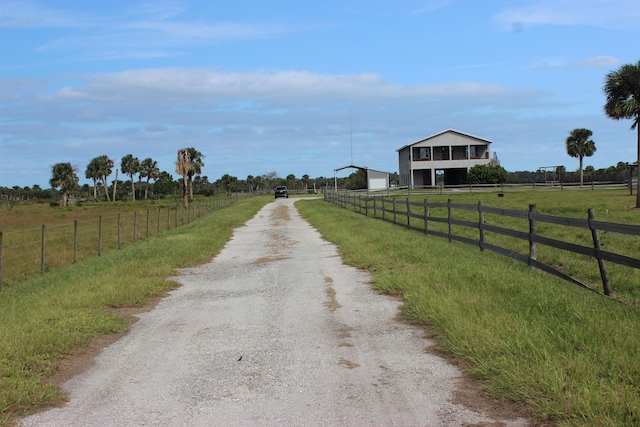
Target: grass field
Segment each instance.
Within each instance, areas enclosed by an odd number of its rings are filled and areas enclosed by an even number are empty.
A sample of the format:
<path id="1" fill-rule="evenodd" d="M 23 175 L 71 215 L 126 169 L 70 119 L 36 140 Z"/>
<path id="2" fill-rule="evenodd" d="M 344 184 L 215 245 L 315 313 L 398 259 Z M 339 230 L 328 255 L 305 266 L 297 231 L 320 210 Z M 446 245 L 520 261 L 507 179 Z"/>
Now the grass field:
<path id="1" fill-rule="evenodd" d="M 408 320 L 427 326 L 433 335 L 440 350 L 452 355 L 476 377 L 489 394 L 502 401 L 516 404 L 529 411 L 537 422 L 571 426 L 631 426 L 640 424 L 640 308 L 609 300 L 546 274 L 533 271 L 523 264 L 490 252 L 480 252 L 477 248 L 408 230 L 402 227 L 354 213 L 322 201 L 300 202 L 296 203 L 304 216 L 329 240 L 337 244 L 346 263 L 371 271 L 374 278 L 374 286 L 383 292 L 401 296 L 405 302 L 403 313 Z M 629 196 L 585 192 L 569 195 L 558 193 L 508 195 L 504 198 L 488 195 L 506 208 L 526 210 L 529 203 L 537 203 L 539 211 L 567 216 L 583 214 L 589 206 L 622 222 L 638 222 L 639 211 L 631 210 Z M 442 196 L 463 203 L 477 202 L 478 195 Z"/>
<path id="2" fill-rule="evenodd" d="M 213 198 L 198 198 L 190 204 L 189 209 L 182 209 L 181 200 L 169 199 L 129 202 L 85 202 L 80 206 L 74 206 L 66 208 L 50 207 L 48 203 L 41 203 L 36 200 L 13 205 L 10 209 L 0 207 L 0 221 L 1 273 L 0 282 L 5 286 L 39 275 L 43 269 L 48 271 L 77 261 L 81 261 L 159 233 L 185 224 L 214 210 L 226 206 L 235 201 L 235 197 L 221 196 Z"/>
<path id="3" fill-rule="evenodd" d="M 626 189 L 607 190 L 537 191 L 506 193 L 499 198 L 497 193 L 472 194 L 461 192 L 445 195 L 413 196 L 399 195 L 395 197 L 397 211 L 406 212 L 405 200 L 421 205 L 425 199 L 432 203 L 452 202 L 472 206 L 472 210 L 454 209 L 452 215 L 457 220 L 467 220 L 475 225 L 471 228 L 453 225 L 453 234 L 477 241 L 479 232 L 477 228 L 479 217 L 476 207 L 481 199 L 484 206 L 526 213 L 530 205 L 536 204 L 538 213 L 560 217 L 568 217 L 586 220 L 588 208 L 593 209 L 595 219 L 605 222 L 640 225 L 640 211 L 632 208 L 635 200 Z M 603 285 L 597 259 L 537 243 L 537 260 L 546 264 L 580 281 L 595 290 L 603 292 Z M 612 290 L 612 297 L 628 303 L 640 305 L 640 270 L 606 262 L 606 268 Z M 537 222 L 537 235 L 593 249 L 593 238 L 589 229 L 548 223 Z M 640 236 L 601 231 L 598 236 L 603 250 L 634 258 L 640 258 Z M 484 242 L 507 249 L 528 257 L 529 241 L 486 231 Z M 483 216 L 485 224 L 528 233 L 529 220 L 487 213 Z M 430 230 L 447 234 L 448 224 L 429 221 Z M 447 208 L 430 208 L 430 217 L 447 219 Z M 424 228 L 424 220 L 412 218 L 411 225 L 420 229 Z M 412 206 L 412 213 L 422 216 L 424 211 L 422 207 Z M 407 224 L 406 214 L 398 214 L 397 223 Z M 369 215 L 373 216 L 372 202 L 369 202 Z M 381 216 L 379 199 L 377 217 Z M 387 209 L 393 209 L 393 205 L 386 202 Z"/>

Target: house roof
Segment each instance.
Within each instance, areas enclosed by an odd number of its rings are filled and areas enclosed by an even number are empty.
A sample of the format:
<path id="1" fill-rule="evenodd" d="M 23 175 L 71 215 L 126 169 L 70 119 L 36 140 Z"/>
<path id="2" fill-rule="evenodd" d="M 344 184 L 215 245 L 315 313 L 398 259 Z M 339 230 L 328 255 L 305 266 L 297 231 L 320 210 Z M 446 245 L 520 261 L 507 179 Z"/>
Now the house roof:
<path id="1" fill-rule="evenodd" d="M 396 150 L 396 151 L 400 151 L 406 148 L 414 145 L 437 137 L 444 134 L 449 133 L 453 133 L 481 141 L 485 143 L 492 143 L 492 141 L 477 136 L 462 132 L 452 129 L 448 129 L 432 135 L 422 139 L 406 145 Z"/>

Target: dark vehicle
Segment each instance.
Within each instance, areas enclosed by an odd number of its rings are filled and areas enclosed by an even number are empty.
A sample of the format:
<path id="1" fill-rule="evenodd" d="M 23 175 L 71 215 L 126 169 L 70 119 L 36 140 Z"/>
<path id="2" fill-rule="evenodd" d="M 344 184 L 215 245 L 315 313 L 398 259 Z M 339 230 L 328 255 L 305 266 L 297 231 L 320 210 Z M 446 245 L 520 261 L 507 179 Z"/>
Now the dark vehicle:
<path id="1" fill-rule="evenodd" d="M 289 197 L 287 188 L 285 187 L 287 186 L 277 186 L 275 190 L 275 198 L 282 197 L 288 198 Z"/>

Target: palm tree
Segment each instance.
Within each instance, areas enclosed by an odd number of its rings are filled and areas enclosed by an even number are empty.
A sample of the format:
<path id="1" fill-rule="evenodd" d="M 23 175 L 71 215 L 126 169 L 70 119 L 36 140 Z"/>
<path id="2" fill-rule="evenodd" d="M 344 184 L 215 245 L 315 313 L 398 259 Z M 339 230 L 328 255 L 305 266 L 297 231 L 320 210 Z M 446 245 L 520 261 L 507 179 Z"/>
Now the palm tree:
<path id="1" fill-rule="evenodd" d="M 144 198 L 146 200 L 148 196 L 149 181 L 152 179 L 155 180 L 158 178 L 160 172 L 158 166 L 158 162 L 150 158 L 146 158 L 141 162 L 140 167 L 140 171 L 139 173 L 141 178 L 146 178 L 146 182 Z"/>
<path id="2" fill-rule="evenodd" d="M 85 173 L 85 178 L 93 180 L 93 198 L 97 200 L 97 182 L 101 177 L 98 164 L 97 162 L 97 158 L 93 158 L 87 166 Z"/>
<path id="3" fill-rule="evenodd" d="M 69 193 L 78 187 L 79 178 L 76 174 L 76 169 L 68 162 L 66 163 L 58 163 L 53 166 L 52 171 L 52 177 L 50 180 L 50 184 L 54 189 L 59 187 L 62 194 L 62 207 L 68 206 L 68 197 Z"/>
<path id="4" fill-rule="evenodd" d="M 131 190 L 132 200 L 135 201 L 135 185 L 133 177 L 140 171 L 140 163 L 139 159 L 131 154 L 127 154 L 126 156 L 122 157 L 121 162 L 121 168 L 122 172 L 126 174 L 130 177 L 131 183 Z"/>
<path id="5" fill-rule="evenodd" d="M 193 200 L 193 176 L 200 176 L 202 171 L 202 167 L 204 167 L 203 159 L 205 156 L 194 148 L 195 147 L 185 148 L 189 153 L 191 164 L 189 171 L 188 169 L 189 192 L 190 200 Z"/>
<path id="6" fill-rule="evenodd" d="M 568 155 L 575 158 L 579 158 L 580 184 L 583 185 L 583 158 L 591 156 L 596 152 L 595 142 L 589 138 L 592 136 L 592 131 L 584 128 L 578 128 L 571 131 L 570 135 L 566 138 L 566 149 Z"/>
<path id="7" fill-rule="evenodd" d="M 114 165 L 114 161 L 110 159 L 107 155 L 102 155 L 97 158 L 98 160 L 99 167 L 101 178 L 105 192 L 106 198 L 108 202 L 111 201 L 109 194 L 108 187 L 108 183 L 107 178 L 111 175 Z M 115 195 L 114 200 L 115 202 Z"/>
<path id="8" fill-rule="evenodd" d="M 306 194 L 308 192 L 308 188 L 309 180 L 310 178 L 308 174 L 304 174 L 302 177 L 302 181 L 304 186 L 304 190 Z"/>
<path id="9" fill-rule="evenodd" d="M 188 208 L 188 177 L 189 173 L 192 169 L 192 162 L 188 148 L 178 150 L 177 156 L 176 167 L 175 171 L 183 177 L 183 204 L 184 208 Z"/>
<path id="10" fill-rule="evenodd" d="M 108 176 L 112 173 L 112 169 L 114 165 L 113 161 L 106 155 L 102 155 L 92 159 L 87 167 L 85 175 L 87 179 L 93 179 L 94 183 L 94 198 L 97 198 L 97 180 L 101 181 L 104 188 L 107 201 L 110 201 L 107 180 Z"/>
<path id="11" fill-rule="evenodd" d="M 636 64 L 628 64 L 621 66 L 618 70 L 610 72 L 606 75 L 604 90 L 606 97 L 606 102 L 604 106 L 604 110 L 608 117 L 616 120 L 627 119 L 633 119 L 631 130 L 637 129 L 637 158 L 636 163 L 640 169 L 640 61 Z M 639 174 L 636 191 L 636 208 L 640 208 L 640 174 Z"/>

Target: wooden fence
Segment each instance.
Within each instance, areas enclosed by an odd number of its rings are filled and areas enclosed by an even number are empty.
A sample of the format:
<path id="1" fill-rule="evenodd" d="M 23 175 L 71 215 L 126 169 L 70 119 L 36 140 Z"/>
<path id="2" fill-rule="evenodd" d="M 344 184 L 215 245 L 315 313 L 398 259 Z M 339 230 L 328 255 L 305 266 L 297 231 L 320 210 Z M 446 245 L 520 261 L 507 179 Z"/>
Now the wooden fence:
<path id="1" fill-rule="evenodd" d="M 536 268 L 593 291 L 599 292 L 563 271 L 553 265 L 563 262 L 542 262 L 538 260 L 538 244 L 587 257 L 596 260 L 598 267 L 604 295 L 611 296 L 612 292 L 605 261 L 635 269 L 640 269 L 640 259 L 630 256 L 603 250 L 600 239 L 600 232 L 613 233 L 629 236 L 640 236 L 640 226 L 599 221 L 595 219 L 593 210 L 589 208 L 586 219 L 562 217 L 536 213 L 536 205 L 530 205 L 528 211 L 509 210 L 484 206 L 480 200 L 477 205 L 448 202 L 431 203 L 426 198 L 421 202 L 412 201 L 408 198 L 401 200 L 392 197 L 356 195 L 341 192 L 325 192 L 324 200 L 333 203 L 355 212 L 394 223 L 422 233 L 461 242 L 479 247 L 483 251 L 487 249 L 502 255 L 510 257 Z M 585 230 L 590 236 L 588 246 L 541 235 L 538 230 L 540 223 Z M 488 242 L 487 233 L 491 233 L 495 236 L 503 236 L 523 242 L 528 246 L 528 251 L 516 250 L 517 245 L 506 243 L 506 240 L 494 237 L 495 242 Z M 526 226 L 519 229 L 509 228 L 500 224 L 512 224 L 507 221 L 500 221 L 500 216 L 525 220 Z M 493 216 L 495 224 L 488 224 L 487 215 Z"/>
<path id="2" fill-rule="evenodd" d="M 183 225 L 212 212 L 229 206 L 242 197 L 248 197 L 244 194 L 218 197 L 194 201 L 187 210 L 181 206 L 160 208 L 155 211 L 150 210 L 118 214 L 110 216 L 100 216 L 94 219 L 50 226 L 42 225 L 40 228 L 6 232 L 0 231 L 0 291 L 4 283 L 14 283 L 46 272 L 53 268 L 71 264 L 90 257 L 99 256 L 105 251 L 119 249 L 126 244 L 135 243 L 140 239 Z"/>

